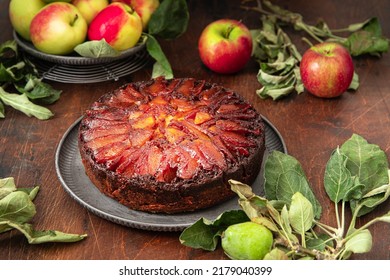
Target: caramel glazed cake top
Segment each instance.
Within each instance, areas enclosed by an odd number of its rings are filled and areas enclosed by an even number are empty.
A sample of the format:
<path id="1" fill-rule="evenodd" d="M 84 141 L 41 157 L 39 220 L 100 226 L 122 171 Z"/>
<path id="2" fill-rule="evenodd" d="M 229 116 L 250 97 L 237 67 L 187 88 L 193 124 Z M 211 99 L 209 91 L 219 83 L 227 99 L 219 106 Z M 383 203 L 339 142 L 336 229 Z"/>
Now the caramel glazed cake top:
<path id="1" fill-rule="evenodd" d="M 264 150 L 264 124 L 261 117 L 251 105 L 246 102 L 240 95 L 221 86 L 192 78 L 167 80 L 162 77 L 145 82 L 137 82 L 128 84 L 110 93 L 104 95 L 87 110 L 80 126 L 79 144 L 81 152 L 90 162 L 96 163 L 94 174 L 107 182 L 107 175 L 103 175 L 102 171 L 117 178 L 116 186 L 100 186 L 103 192 L 114 197 L 119 185 L 134 186 L 148 190 L 173 190 L 201 184 L 211 178 L 220 177 L 227 183 L 227 175 L 247 182 L 248 177 L 255 178 L 259 170 Z M 247 165 L 256 165 L 255 170 L 241 170 L 239 175 L 231 176 L 239 169 Z M 95 179 L 94 184 L 100 184 Z"/>

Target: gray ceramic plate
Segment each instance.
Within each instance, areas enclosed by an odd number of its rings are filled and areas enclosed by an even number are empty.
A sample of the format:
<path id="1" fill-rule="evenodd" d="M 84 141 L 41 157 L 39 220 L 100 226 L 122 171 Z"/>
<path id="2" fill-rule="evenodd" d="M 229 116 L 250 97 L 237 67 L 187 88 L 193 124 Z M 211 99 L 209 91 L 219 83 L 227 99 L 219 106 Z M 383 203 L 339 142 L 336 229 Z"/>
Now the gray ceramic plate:
<path id="1" fill-rule="evenodd" d="M 121 52 L 120 55 L 113 57 L 89 58 L 79 56 L 76 52 L 69 55 L 57 55 L 47 54 L 40 51 L 35 48 L 32 43 L 22 38 L 14 31 L 13 34 L 14 38 L 17 43 L 24 51 L 33 56 L 46 61 L 58 64 L 73 65 L 92 65 L 108 63 L 124 59 L 137 53 L 141 51 L 145 48 L 145 43 L 140 43 L 133 47 L 127 50 Z"/>
<path id="2" fill-rule="evenodd" d="M 236 197 L 219 205 L 206 209 L 188 213 L 174 214 L 155 214 L 131 210 L 101 193 L 93 184 L 86 175 L 81 160 L 78 148 L 78 129 L 81 117 L 66 131 L 58 146 L 55 159 L 56 171 L 60 181 L 65 190 L 79 203 L 93 213 L 112 222 L 131 227 L 140 229 L 160 231 L 180 231 L 192 224 L 202 217 L 213 220 L 226 210 L 239 209 Z M 273 150 L 278 150 L 287 154 L 285 143 L 277 130 L 267 119 L 263 117 L 266 124 L 266 154 Z M 262 195 L 263 175 L 262 168 L 256 180 L 252 186 L 255 193 Z"/>

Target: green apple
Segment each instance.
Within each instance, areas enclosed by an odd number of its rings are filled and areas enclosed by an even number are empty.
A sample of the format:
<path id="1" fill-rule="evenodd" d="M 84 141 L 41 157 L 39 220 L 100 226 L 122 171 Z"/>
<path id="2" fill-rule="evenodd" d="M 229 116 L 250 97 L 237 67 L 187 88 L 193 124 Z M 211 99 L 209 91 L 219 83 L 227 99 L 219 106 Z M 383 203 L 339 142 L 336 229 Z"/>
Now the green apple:
<path id="1" fill-rule="evenodd" d="M 77 7 L 80 12 L 87 22 L 87 24 L 91 24 L 90 23 L 95 16 L 109 4 L 109 0 L 72 0 L 72 4 Z"/>
<path id="2" fill-rule="evenodd" d="M 160 3 L 159 0 L 112 0 L 112 2 L 121 2 L 126 4 L 132 7 L 138 14 L 141 18 L 143 26 L 144 31 L 145 30 L 152 14 L 158 8 Z"/>
<path id="3" fill-rule="evenodd" d="M 9 6 L 9 15 L 11 23 L 16 32 L 22 37 L 27 40 L 30 40 L 30 25 L 33 18 L 46 4 L 43 0 L 28 0 L 30 1 L 22 0 L 11 0 Z"/>
<path id="4" fill-rule="evenodd" d="M 76 7 L 68 3 L 60 2 L 56 2 L 47 5 L 42 9 L 39 12 L 33 19 L 30 26 L 30 34 L 33 45 L 39 50 L 48 54 L 65 55 L 71 53 L 75 46 L 84 42 L 86 37 L 88 27 L 86 22 Z"/>
<path id="5" fill-rule="evenodd" d="M 117 51 L 123 51 L 136 45 L 140 38 L 142 33 L 142 21 L 138 14 L 128 5 L 121 3 L 111 3 L 105 8 L 93 19 L 88 28 L 88 40 L 95 40 L 99 41 L 103 39 Z"/>
<path id="6" fill-rule="evenodd" d="M 240 260 L 259 260 L 263 259 L 266 254 L 271 250 L 273 243 L 273 237 L 272 233 L 269 229 L 262 225 L 252 222 L 242 222 L 244 223 L 235 224 L 228 227 L 223 234 L 221 241 L 222 247 L 224 251 L 231 259 Z"/>

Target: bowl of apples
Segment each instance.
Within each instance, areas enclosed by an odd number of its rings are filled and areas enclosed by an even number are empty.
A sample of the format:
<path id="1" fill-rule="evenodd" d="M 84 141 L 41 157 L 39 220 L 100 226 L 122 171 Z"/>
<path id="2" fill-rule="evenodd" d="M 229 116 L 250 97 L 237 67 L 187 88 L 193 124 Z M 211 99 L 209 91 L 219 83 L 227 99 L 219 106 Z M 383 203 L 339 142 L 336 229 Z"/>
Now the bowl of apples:
<path id="1" fill-rule="evenodd" d="M 18 45 L 27 53 L 37 58 L 53 63 L 75 65 L 87 65 L 107 63 L 130 57 L 144 50 L 146 38 L 142 34 L 146 27 L 151 15 L 157 8 L 159 4 L 159 0 L 64 0 L 60 1 L 46 0 L 10 0 L 9 13 L 11 23 L 14 29 L 14 38 Z"/>

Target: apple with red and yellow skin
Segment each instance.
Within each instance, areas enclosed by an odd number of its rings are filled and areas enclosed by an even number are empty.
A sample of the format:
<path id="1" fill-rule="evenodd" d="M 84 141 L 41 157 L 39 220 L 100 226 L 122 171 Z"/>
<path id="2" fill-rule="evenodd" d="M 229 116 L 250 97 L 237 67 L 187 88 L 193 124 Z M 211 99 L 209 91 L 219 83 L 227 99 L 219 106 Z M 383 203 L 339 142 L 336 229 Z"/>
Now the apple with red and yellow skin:
<path id="1" fill-rule="evenodd" d="M 43 0 L 44 2 L 50 4 L 48 3 L 61 2 L 65 2 L 69 3 L 72 1 L 70 0 Z"/>
<path id="2" fill-rule="evenodd" d="M 97 14 L 90 24 L 88 30 L 88 40 L 99 40 L 105 39 L 106 42 L 117 51 L 122 51 L 135 46 L 142 34 L 142 21 L 138 14 L 129 6 L 123 3 L 112 3 Z"/>
<path id="3" fill-rule="evenodd" d="M 28 0 L 30 1 L 22 0 L 11 0 L 9 6 L 9 15 L 12 26 L 17 33 L 23 38 L 30 41 L 30 25 L 32 20 L 35 16 L 46 4 L 43 0 Z"/>
<path id="4" fill-rule="evenodd" d="M 30 26 L 30 34 L 33 45 L 39 50 L 48 54 L 63 55 L 71 53 L 75 46 L 84 42 L 86 37 L 88 27 L 86 22 L 76 7 L 68 3 L 62 2 L 55 2 L 47 5 L 39 11 L 33 19 Z"/>
<path id="5" fill-rule="evenodd" d="M 160 3 L 159 0 L 112 0 L 112 2 L 121 2 L 126 4 L 132 7 L 138 14 L 141 18 L 144 31 L 147 27 L 147 25 L 151 17 L 151 16 L 154 12 L 159 6 Z"/>
<path id="6" fill-rule="evenodd" d="M 217 73 L 224 74 L 231 74 L 242 70 L 250 59 L 252 51 L 252 37 L 250 32 L 246 26 L 242 22 L 232 19 L 221 19 L 211 23 L 205 27 L 200 36 L 198 42 L 198 49 L 201 60 L 208 68 Z"/>
<path id="7" fill-rule="evenodd" d="M 332 42 L 325 42 L 313 46 L 305 52 L 300 63 L 300 72 L 302 81 L 306 89 L 312 94 L 319 97 L 328 98 L 332 98 L 337 97 L 344 93 L 350 86 L 354 72 L 354 67 L 351 55 L 348 50 L 339 44 Z"/>
<path id="8" fill-rule="evenodd" d="M 87 24 L 91 24 L 90 23 L 97 14 L 102 10 L 109 5 L 109 0 L 72 0 L 71 4 L 72 4 L 77 7 L 80 12 L 84 18 L 87 22 Z"/>

